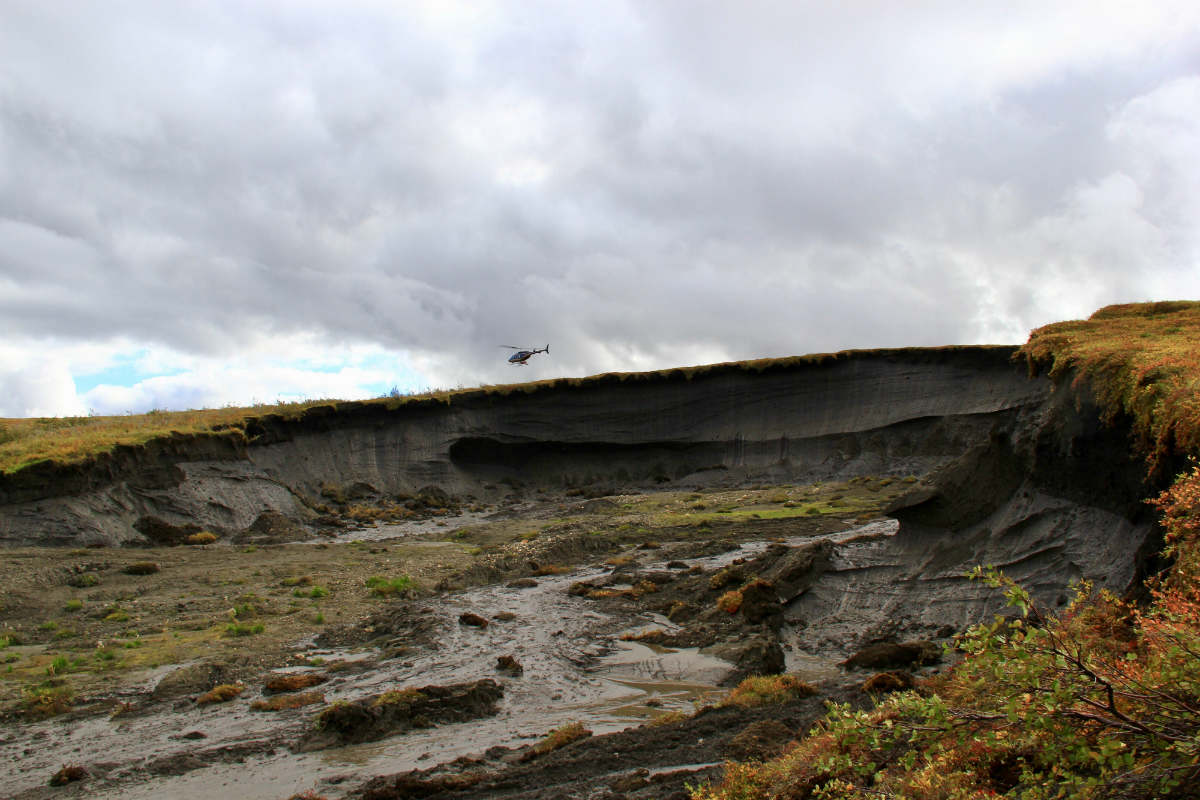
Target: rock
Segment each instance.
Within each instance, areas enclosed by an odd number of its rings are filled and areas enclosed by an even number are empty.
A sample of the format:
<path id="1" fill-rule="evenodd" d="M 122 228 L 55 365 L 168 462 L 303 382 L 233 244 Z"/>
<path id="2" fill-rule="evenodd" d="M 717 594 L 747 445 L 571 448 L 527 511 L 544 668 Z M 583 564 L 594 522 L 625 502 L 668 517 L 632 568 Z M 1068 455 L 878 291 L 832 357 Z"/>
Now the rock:
<path id="1" fill-rule="evenodd" d="M 699 610 L 692 604 L 682 601 L 676 601 L 668 610 L 666 615 L 669 620 L 677 624 L 684 622 L 696 616 Z"/>
<path id="2" fill-rule="evenodd" d="M 783 609 L 776 590 L 769 582 L 762 580 L 755 580 L 745 586 L 740 590 L 742 597 L 739 612 L 749 624 L 765 623 L 771 627 L 778 628 L 782 621 Z"/>
<path id="3" fill-rule="evenodd" d="M 493 619 L 502 622 L 509 622 L 517 619 L 517 615 L 511 612 L 499 612 L 493 615 Z"/>
<path id="4" fill-rule="evenodd" d="M 232 537 L 230 541 L 234 544 L 248 544 L 265 545 L 302 541 L 312 538 L 312 535 L 306 528 L 280 513 L 275 511 L 267 511 L 260 514 L 251 525 Z"/>
<path id="5" fill-rule="evenodd" d="M 427 508 L 432 509 L 453 507 L 453 498 L 441 487 L 434 485 L 428 485 L 419 489 L 415 498 L 409 503 L 416 508 Z"/>
<path id="6" fill-rule="evenodd" d="M 362 481 L 355 481 L 342 488 L 345 499 L 350 501 L 366 499 L 378 495 L 378 491 L 372 484 Z"/>
<path id="7" fill-rule="evenodd" d="M 513 676 L 519 676 L 523 674 L 523 666 L 511 655 L 504 655 L 497 658 L 497 671 Z"/>
<path id="8" fill-rule="evenodd" d="M 648 769 L 644 768 L 639 768 L 630 773 L 621 776 L 614 780 L 609 784 L 611 789 L 617 792 L 628 793 L 644 788 L 650 785 L 649 777 L 650 773 Z"/>
<path id="9" fill-rule="evenodd" d="M 489 623 L 487 619 L 475 613 L 467 612 L 459 616 L 458 621 L 460 625 L 475 627 L 483 629 L 488 627 Z"/>
<path id="10" fill-rule="evenodd" d="M 468 789 L 488 777 L 485 773 L 472 773 L 432 776 L 423 776 L 415 770 L 410 772 L 387 776 L 374 777 L 360 788 L 358 796 L 368 800 L 398 800 L 402 798 L 420 798 Z"/>
<path id="11" fill-rule="evenodd" d="M 941 659 L 941 649 L 933 642 L 921 640 L 903 643 L 880 643 L 867 646 L 839 664 L 845 668 L 880 669 L 901 668 L 935 663 Z"/>
<path id="12" fill-rule="evenodd" d="M 507 588 L 521 589 L 528 588 L 533 588 L 538 586 L 538 582 L 532 578 L 526 578 L 518 578 L 506 584 Z"/>
<path id="13" fill-rule="evenodd" d="M 187 537 L 202 530 L 200 525 L 193 523 L 186 523 L 182 525 L 174 525 L 156 516 L 148 515 L 140 518 L 134 523 L 133 527 L 154 545 L 181 545 L 186 541 Z"/>
<path id="14" fill-rule="evenodd" d="M 90 775 L 84 767 L 76 765 L 64 765 L 61 769 L 52 776 L 49 781 L 49 785 L 55 787 L 63 786 L 69 783 L 80 781 Z"/>
<path id="15" fill-rule="evenodd" d="M 483 679 L 475 682 L 442 686 L 428 686 L 394 691 L 352 702 L 342 702 L 329 705 L 316 718 L 313 729 L 304 734 L 294 747 L 297 752 L 310 752 L 330 747 L 378 740 L 414 729 L 434 726 L 441 723 L 465 721 L 495 714 L 503 691 L 499 683 L 491 679 Z"/>
<path id="16" fill-rule="evenodd" d="M 766 761 L 780 754 L 789 742 L 795 738 L 793 731 L 777 719 L 764 719 L 749 724 L 725 744 L 725 754 L 727 758 L 739 761 L 757 760 Z"/>
<path id="17" fill-rule="evenodd" d="M 729 662 L 738 668 L 720 683 L 724 686 L 734 685 L 750 675 L 766 675 L 782 673 L 785 668 L 785 657 L 781 646 L 774 636 L 763 634 L 753 634 L 741 639 L 722 642 L 703 648 L 701 652 Z"/>
<path id="18" fill-rule="evenodd" d="M 218 662 L 206 662 L 182 667 L 169 673 L 159 680 L 152 692 L 153 697 L 158 700 L 206 692 L 231 680 L 231 668 L 226 664 Z"/>
<path id="19" fill-rule="evenodd" d="M 828 541 L 821 541 L 797 547 L 789 547 L 781 555 L 774 545 L 761 560 L 766 561 L 773 551 L 776 556 L 771 564 L 759 574 L 773 585 L 782 603 L 788 603 L 805 592 L 814 585 L 829 567 L 834 548 L 833 544 Z"/>

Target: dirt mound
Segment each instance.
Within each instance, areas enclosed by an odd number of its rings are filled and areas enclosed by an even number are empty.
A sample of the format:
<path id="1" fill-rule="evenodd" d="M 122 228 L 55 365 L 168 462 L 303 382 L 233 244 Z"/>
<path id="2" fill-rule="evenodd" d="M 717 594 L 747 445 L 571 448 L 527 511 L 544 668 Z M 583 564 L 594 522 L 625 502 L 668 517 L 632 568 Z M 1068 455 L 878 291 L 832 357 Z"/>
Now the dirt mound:
<path id="1" fill-rule="evenodd" d="M 914 641 L 901 643 L 879 643 L 867 646 L 841 663 L 845 668 L 878 669 L 905 668 L 936 663 L 941 657 L 941 650 L 935 643 L 928 641 Z"/>
<path id="2" fill-rule="evenodd" d="M 251 525 L 230 540 L 235 544 L 248 544 L 263 545 L 302 541 L 312 538 L 311 532 L 301 525 L 276 511 L 267 511 L 259 515 Z"/>
<path id="3" fill-rule="evenodd" d="M 378 740 L 416 728 L 426 728 L 448 722 L 459 722 L 495 714 L 498 702 L 503 695 L 503 688 L 495 680 L 483 679 L 475 682 L 445 686 L 432 686 L 388 692 L 353 702 L 338 702 L 330 705 L 316 716 L 313 730 L 303 735 L 293 748 L 297 752 L 309 752 L 342 745 Z"/>

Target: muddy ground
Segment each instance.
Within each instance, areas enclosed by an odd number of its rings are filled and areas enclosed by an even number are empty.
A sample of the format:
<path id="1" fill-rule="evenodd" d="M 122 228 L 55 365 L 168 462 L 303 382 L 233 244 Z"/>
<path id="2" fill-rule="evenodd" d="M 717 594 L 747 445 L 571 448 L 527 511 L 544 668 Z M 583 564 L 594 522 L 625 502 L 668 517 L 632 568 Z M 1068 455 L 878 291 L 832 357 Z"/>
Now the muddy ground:
<path id="1" fill-rule="evenodd" d="M 774 570 L 776 582 L 796 584 L 820 550 L 814 542 L 871 522 L 913 479 L 859 478 L 839 484 L 645 492 L 594 497 L 530 492 L 489 506 L 457 502 L 399 522 L 342 523 L 306 540 L 272 545 L 269 529 L 253 544 L 216 543 L 140 549 L 20 549 L 0 552 L 0 759 L 16 768 L 3 790 L 13 797 L 210 797 L 217 791 L 240 797 L 638 797 L 682 797 L 685 786 L 718 776 L 723 759 L 767 756 L 807 729 L 831 699 L 867 702 L 855 688 L 867 676 L 782 651 L 783 606 L 746 588 L 741 612 L 717 611 L 722 596 Z M 745 675 L 799 664 L 820 693 L 763 709 L 721 704 L 725 689 Z M 557 750 L 543 742 L 554 730 L 589 732 Z"/>

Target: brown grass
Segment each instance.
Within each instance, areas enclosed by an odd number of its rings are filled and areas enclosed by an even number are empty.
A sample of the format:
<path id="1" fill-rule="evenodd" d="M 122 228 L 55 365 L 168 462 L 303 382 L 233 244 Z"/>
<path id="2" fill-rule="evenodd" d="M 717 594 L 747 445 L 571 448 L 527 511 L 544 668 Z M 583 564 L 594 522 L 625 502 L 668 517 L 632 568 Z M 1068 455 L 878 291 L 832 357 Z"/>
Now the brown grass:
<path id="1" fill-rule="evenodd" d="M 537 755 L 543 755 L 590 736 L 592 732 L 584 727 L 582 722 L 575 721 L 559 727 L 550 732 L 543 740 L 532 746 L 531 752 Z"/>
<path id="2" fill-rule="evenodd" d="M 310 688 L 323 683 L 327 680 L 326 676 L 311 672 L 307 673 L 296 673 L 272 676 L 265 681 L 264 690 L 269 693 L 293 692 L 302 689 Z"/>
<path id="3" fill-rule="evenodd" d="M 745 679 L 722 701 L 721 705 L 733 705 L 748 707 L 782 703 L 816 694 L 816 688 L 793 675 L 783 674 L 767 676 L 753 676 Z"/>
<path id="4" fill-rule="evenodd" d="M 250 704 L 251 710 L 262 711 L 278 711 L 297 708 L 313 704 L 324 702 L 324 694 L 320 692 L 302 692 L 294 694 L 281 694 L 265 700 L 254 701 Z"/>
<path id="5" fill-rule="evenodd" d="M 196 701 L 197 705 L 206 705 L 215 703 L 226 702 L 234 699 L 242 694 L 246 687 L 240 684 L 223 684 L 217 686 L 198 697 Z"/>

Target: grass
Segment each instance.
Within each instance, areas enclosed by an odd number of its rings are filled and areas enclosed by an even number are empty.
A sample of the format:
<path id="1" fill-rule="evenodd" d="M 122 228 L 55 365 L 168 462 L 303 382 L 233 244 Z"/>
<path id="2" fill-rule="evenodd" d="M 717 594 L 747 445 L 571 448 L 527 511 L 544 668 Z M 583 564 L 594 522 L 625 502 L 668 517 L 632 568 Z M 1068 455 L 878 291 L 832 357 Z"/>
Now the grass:
<path id="1" fill-rule="evenodd" d="M 779 704 L 814 695 L 816 688 L 793 675 L 753 676 L 745 679 L 719 704 L 746 707 L 754 707 L 773 704 Z"/>
<path id="2" fill-rule="evenodd" d="M 278 711 L 297 708 L 318 703 L 324 703 L 324 695 L 319 692 L 303 692 L 294 694 L 283 694 L 264 700 L 253 701 L 250 705 L 251 710 L 262 711 Z"/>
<path id="3" fill-rule="evenodd" d="M 227 702 L 234 699 L 239 696 L 244 692 L 246 687 L 240 684 L 223 684 L 217 686 L 205 693 L 199 696 L 196 700 L 196 705 L 206 705 Z"/>
<path id="4" fill-rule="evenodd" d="M 27 689 L 24 694 L 22 706 L 25 714 L 34 718 L 42 718 L 59 715 L 70 710 L 74 701 L 74 693 L 69 684 L 49 681 L 40 685 Z"/>
<path id="5" fill-rule="evenodd" d="M 392 578 L 380 576 L 372 576 L 366 579 L 365 584 L 375 595 L 387 597 L 409 593 L 415 585 L 412 579 L 407 574 Z"/>
<path id="6" fill-rule="evenodd" d="M 584 727 L 583 722 L 575 721 L 563 725 L 553 730 L 543 739 L 531 747 L 531 752 L 536 755 L 543 755 L 566 746 L 574 742 L 591 736 L 592 732 Z"/>

